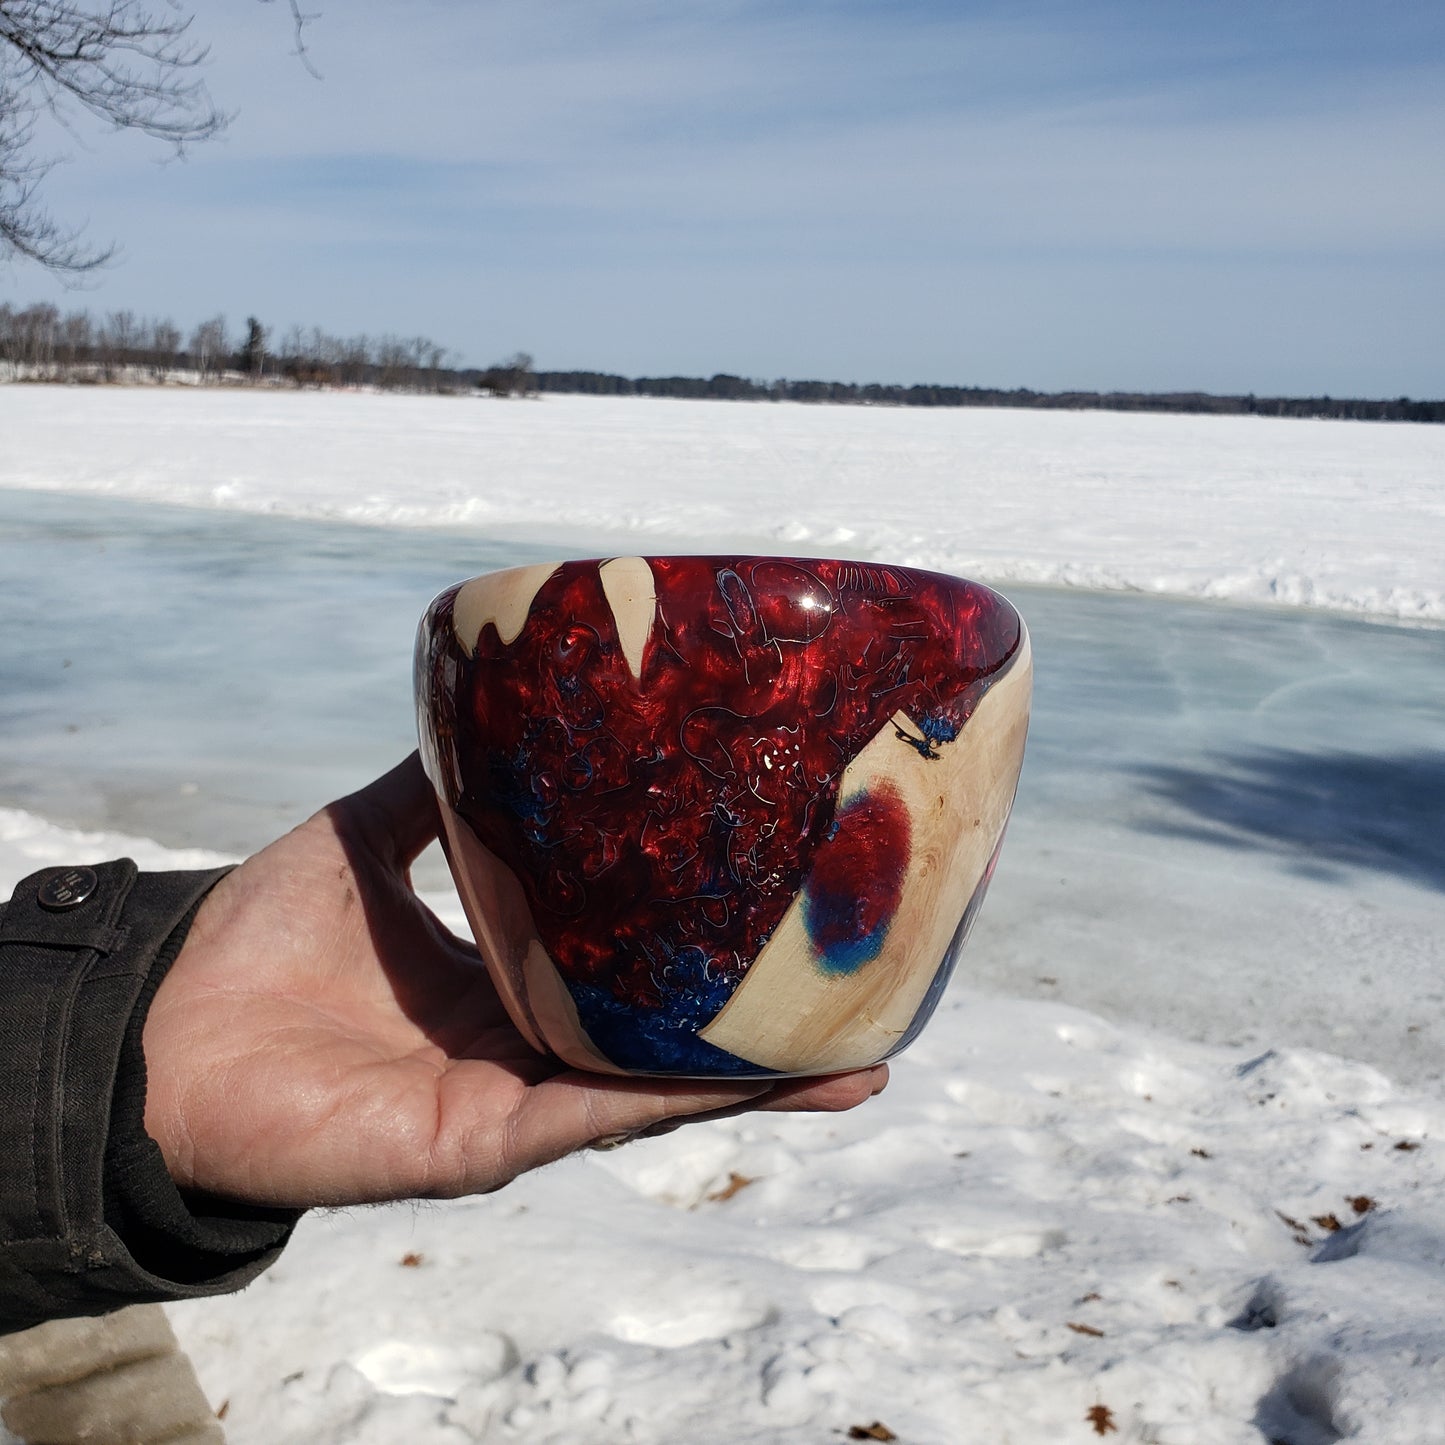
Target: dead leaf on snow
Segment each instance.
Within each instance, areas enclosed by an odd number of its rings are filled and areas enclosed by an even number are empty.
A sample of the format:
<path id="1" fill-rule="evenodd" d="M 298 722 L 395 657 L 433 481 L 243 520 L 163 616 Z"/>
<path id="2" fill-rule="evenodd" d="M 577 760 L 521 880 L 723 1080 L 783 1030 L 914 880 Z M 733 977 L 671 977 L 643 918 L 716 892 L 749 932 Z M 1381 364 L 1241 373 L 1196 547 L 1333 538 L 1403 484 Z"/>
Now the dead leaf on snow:
<path id="1" fill-rule="evenodd" d="M 875 1421 L 866 1426 L 858 1425 L 851 1426 L 848 1432 L 848 1438 L 852 1440 L 867 1440 L 888 1442 L 898 1440 L 896 1434 L 880 1421 Z"/>
<path id="2" fill-rule="evenodd" d="M 1290 1229 L 1297 1243 L 1308 1246 L 1313 1242 L 1305 1225 L 1281 1211 L 1276 1210 L 1277 1217 Z"/>
<path id="3" fill-rule="evenodd" d="M 706 1200 L 710 1202 L 722 1202 L 732 1198 L 743 1189 L 756 1182 L 755 1178 L 742 1175 L 734 1171 L 729 1171 L 727 1183 L 717 1190 L 706 1195 Z"/>

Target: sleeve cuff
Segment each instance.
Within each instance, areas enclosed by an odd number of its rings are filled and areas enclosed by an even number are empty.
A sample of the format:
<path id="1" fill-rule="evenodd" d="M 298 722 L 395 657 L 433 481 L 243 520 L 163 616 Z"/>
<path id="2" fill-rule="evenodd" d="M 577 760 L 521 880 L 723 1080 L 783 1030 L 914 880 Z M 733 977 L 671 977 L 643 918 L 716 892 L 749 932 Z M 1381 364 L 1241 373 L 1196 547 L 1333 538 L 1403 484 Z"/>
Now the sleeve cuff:
<path id="1" fill-rule="evenodd" d="M 142 1031 L 149 1003 L 179 951 L 199 904 L 225 871 L 140 874 L 129 859 L 78 870 L 48 869 L 23 880 L 0 916 L 0 1333 L 58 1317 L 101 1313 L 137 1302 L 174 1300 L 239 1289 L 275 1259 L 300 1213 L 256 1208 L 180 1191 L 170 1178 L 158 1147 L 144 1131 L 145 1079 Z M 67 891 L 67 875 L 81 875 L 79 889 Z"/>

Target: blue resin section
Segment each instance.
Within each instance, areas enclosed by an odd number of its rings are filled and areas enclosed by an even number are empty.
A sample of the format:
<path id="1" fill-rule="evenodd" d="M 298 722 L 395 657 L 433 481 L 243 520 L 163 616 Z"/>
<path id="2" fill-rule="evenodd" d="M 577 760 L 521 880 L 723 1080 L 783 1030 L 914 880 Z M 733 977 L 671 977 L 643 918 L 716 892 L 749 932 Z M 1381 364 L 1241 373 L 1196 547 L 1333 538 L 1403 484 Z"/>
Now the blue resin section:
<path id="1" fill-rule="evenodd" d="M 777 1072 L 740 1058 L 697 1037 L 727 1002 L 738 982 L 717 977 L 709 971 L 707 960 L 701 949 L 684 948 L 653 968 L 663 1001 L 652 1009 L 621 1000 L 602 988 L 579 983 L 568 986 L 586 1032 L 602 1053 L 618 1066 L 637 1073 L 690 1074 L 705 1076 L 771 1076 Z"/>
<path id="2" fill-rule="evenodd" d="M 804 922 L 817 954 L 817 960 L 825 971 L 834 975 L 848 975 L 875 959 L 882 950 L 891 918 L 879 922 L 869 931 L 859 932 L 858 900 L 850 897 L 838 898 L 807 891 L 803 897 Z"/>
<path id="3" fill-rule="evenodd" d="M 777 1072 L 735 1056 L 704 1041 L 693 1032 L 697 1025 L 686 1008 L 643 1009 L 626 1003 L 593 986 L 572 985 L 570 991 L 583 1024 L 594 1045 L 613 1063 L 634 1073 L 751 1077 L 773 1076 Z"/>

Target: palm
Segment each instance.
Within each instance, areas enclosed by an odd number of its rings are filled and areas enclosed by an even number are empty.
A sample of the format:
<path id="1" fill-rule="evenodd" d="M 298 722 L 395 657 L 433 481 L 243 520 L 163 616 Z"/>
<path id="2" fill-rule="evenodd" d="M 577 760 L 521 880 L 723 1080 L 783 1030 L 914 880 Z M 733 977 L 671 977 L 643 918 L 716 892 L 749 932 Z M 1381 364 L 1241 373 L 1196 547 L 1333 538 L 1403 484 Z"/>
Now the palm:
<path id="1" fill-rule="evenodd" d="M 436 833 L 434 803 L 415 756 L 369 788 L 332 806 L 228 875 L 208 897 L 146 1020 L 145 1049 L 150 1074 L 146 1120 L 178 1182 L 227 1197 L 293 1207 L 484 1191 L 604 1136 L 636 1132 L 678 1118 L 746 1107 L 847 1108 L 882 1086 L 883 1071 L 785 1085 L 611 1079 L 579 1073 L 535 1054 L 509 1021 L 475 949 L 450 934 L 411 892 L 405 870 Z"/>

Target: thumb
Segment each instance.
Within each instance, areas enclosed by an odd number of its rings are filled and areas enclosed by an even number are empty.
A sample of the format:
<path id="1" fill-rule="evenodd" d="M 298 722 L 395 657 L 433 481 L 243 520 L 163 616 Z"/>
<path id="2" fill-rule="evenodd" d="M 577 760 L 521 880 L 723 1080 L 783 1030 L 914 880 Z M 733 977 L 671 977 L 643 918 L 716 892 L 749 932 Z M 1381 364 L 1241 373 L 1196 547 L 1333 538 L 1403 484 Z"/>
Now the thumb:
<path id="1" fill-rule="evenodd" d="M 331 805 L 332 816 L 340 831 L 347 822 L 353 824 L 370 850 L 398 871 L 407 870 L 417 857 L 438 835 L 440 821 L 437 800 L 416 751 L 408 758 L 371 783 Z"/>

